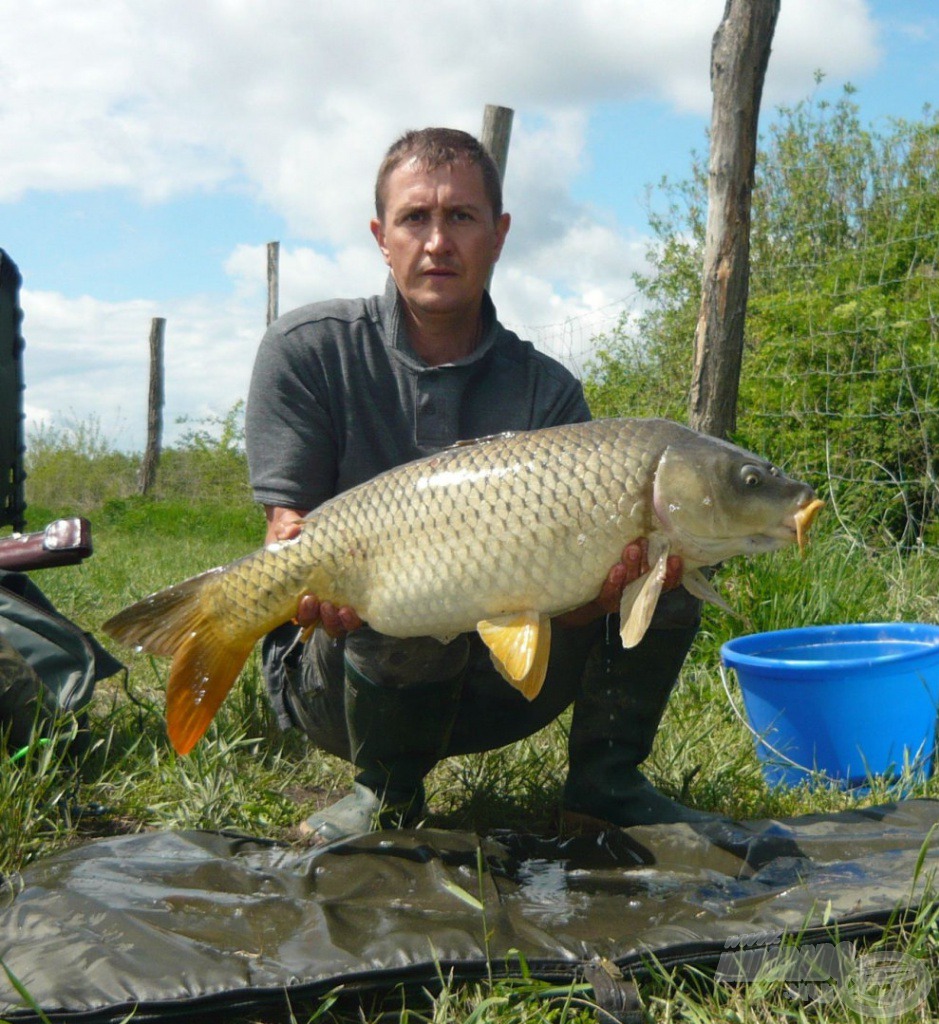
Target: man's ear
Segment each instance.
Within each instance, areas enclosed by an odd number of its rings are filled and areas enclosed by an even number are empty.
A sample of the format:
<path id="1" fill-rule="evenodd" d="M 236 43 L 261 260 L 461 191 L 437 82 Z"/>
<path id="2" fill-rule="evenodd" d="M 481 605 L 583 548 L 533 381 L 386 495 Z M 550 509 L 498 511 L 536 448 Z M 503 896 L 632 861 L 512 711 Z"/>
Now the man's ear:
<path id="1" fill-rule="evenodd" d="M 495 223 L 496 237 L 496 242 L 493 260 L 493 263 L 497 262 L 499 258 L 511 224 L 511 218 L 509 213 L 502 213 Z"/>
<path id="2" fill-rule="evenodd" d="M 382 222 L 378 218 L 370 220 L 370 228 L 386 263 L 390 266 L 389 254 L 385 244 L 385 237 Z"/>

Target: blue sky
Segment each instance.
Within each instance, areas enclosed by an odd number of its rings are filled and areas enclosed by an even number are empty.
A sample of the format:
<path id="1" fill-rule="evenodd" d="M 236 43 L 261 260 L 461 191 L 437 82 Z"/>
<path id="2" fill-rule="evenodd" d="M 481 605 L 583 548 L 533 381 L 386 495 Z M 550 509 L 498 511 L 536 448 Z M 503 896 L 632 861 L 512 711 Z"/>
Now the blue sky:
<path id="1" fill-rule="evenodd" d="M 29 423 L 63 427 L 93 418 L 116 446 L 139 450 L 144 439 L 148 329 L 152 316 L 167 317 L 167 440 L 179 435 L 176 420 L 222 415 L 244 395 L 265 312 L 265 243 L 281 241 L 281 310 L 310 300 L 377 291 L 385 274 L 368 229 L 373 174 L 386 146 L 405 128 L 440 122 L 478 132 L 486 102 L 516 110 L 505 190 L 514 225 L 492 289 L 502 320 L 577 367 L 589 354 L 590 339 L 635 302 L 632 274 L 642 269 L 648 238 L 644 199 L 647 184 L 688 174 L 691 150 L 703 151 L 710 110 L 708 78 L 711 39 L 723 12 L 725 0 L 477 0 L 472 6 L 455 0 L 348 0 L 343 6 L 300 0 L 203 0 L 104 0 L 80 7 L 64 0 L 41 0 L 25 19 L 12 0 L 0 0 L 5 40 L 0 56 L 0 134 L 5 142 L 0 184 L 0 242 L 24 276 L 27 400 Z M 916 115 L 936 96 L 939 12 L 932 0 L 782 0 L 760 123 L 765 130 L 776 107 L 816 94 L 833 99 L 850 80 L 865 119 Z M 827 76 L 816 91 L 815 71 Z"/>

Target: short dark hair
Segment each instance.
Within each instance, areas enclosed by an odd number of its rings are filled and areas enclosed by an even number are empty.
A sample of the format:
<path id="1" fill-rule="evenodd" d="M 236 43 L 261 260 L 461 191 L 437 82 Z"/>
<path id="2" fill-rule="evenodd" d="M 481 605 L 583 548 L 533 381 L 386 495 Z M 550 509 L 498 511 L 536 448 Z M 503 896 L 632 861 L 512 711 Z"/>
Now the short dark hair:
<path id="1" fill-rule="evenodd" d="M 432 170 L 442 166 L 461 163 L 480 166 L 485 192 L 492 208 L 494 219 L 498 219 L 502 213 L 502 190 L 499 172 L 493 159 L 482 143 L 469 133 L 455 129 L 432 127 L 406 132 L 389 148 L 378 171 L 375 188 L 375 208 L 379 220 L 383 220 L 385 209 L 385 192 L 388 179 L 395 169 L 406 161 L 413 160 L 426 169 Z"/>

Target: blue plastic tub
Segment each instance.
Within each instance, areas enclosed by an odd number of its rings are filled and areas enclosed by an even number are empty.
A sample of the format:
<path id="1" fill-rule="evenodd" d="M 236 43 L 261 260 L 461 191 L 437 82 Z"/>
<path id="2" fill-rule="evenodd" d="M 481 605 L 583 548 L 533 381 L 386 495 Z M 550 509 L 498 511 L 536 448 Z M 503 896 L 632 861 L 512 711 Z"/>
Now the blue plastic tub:
<path id="1" fill-rule="evenodd" d="M 735 670 L 767 783 L 772 786 L 794 786 L 818 771 L 848 787 L 863 785 L 873 776 L 898 774 L 906 764 L 928 775 L 932 769 L 939 702 L 939 626 L 915 623 L 867 623 L 810 627 L 742 636 L 724 644 L 720 650 L 724 665 Z"/>

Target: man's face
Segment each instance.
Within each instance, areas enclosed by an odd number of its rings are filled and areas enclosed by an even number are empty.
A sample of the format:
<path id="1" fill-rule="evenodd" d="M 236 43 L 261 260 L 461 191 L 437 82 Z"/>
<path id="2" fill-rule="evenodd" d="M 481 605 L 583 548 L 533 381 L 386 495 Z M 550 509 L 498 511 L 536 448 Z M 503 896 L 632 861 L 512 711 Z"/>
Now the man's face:
<path id="1" fill-rule="evenodd" d="M 384 219 L 372 221 L 371 228 L 405 303 L 418 315 L 475 315 L 492 266 L 498 258 L 511 221 L 507 213 L 495 219 L 484 189 L 480 167 L 463 163 L 427 170 L 411 161 L 398 166 L 386 180 Z"/>

